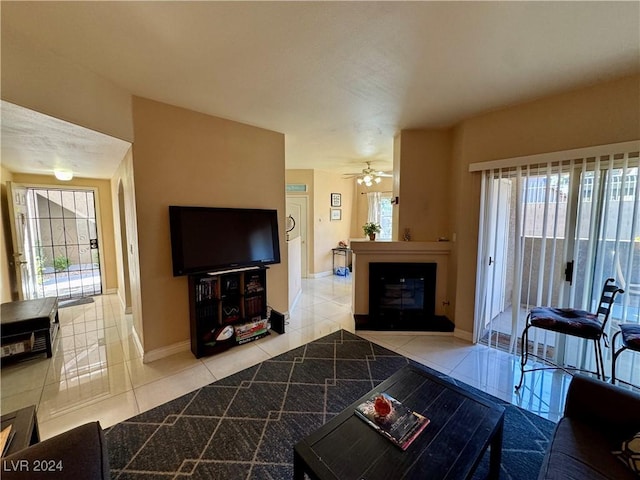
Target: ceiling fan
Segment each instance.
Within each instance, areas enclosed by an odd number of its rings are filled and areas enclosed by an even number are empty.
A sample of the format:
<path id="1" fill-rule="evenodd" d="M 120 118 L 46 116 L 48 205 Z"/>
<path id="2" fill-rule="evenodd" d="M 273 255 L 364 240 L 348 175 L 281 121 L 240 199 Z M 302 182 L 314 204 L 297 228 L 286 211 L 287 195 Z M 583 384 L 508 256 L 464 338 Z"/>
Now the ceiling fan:
<path id="1" fill-rule="evenodd" d="M 351 178 L 355 177 L 357 182 L 359 185 L 363 184 L 368 187 L 372 186 L 374 183 L 379 184 L 384 177 L 392 177 L 392 175 L 388 173 L 381 171 L 377 171 L 371 168 L 371 162 L 366 162 L 367 167 L 363 169 L 361 173 L 347 174 L 344 178 Z"/>

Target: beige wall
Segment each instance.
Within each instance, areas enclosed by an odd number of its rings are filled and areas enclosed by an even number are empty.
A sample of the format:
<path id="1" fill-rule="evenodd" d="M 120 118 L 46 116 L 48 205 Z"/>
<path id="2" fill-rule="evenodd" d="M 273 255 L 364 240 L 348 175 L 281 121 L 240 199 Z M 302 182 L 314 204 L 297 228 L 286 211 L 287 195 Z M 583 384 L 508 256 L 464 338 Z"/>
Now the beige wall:
<path id="1" fill-rule="evenodd" d="M 4 167 L 0 167 L 0 204 L 1 212 L 0 233 L 0 270 L 1 292 L 0 300 L 2 303 L 14 300 L 17 300 L 17 289 L 14 270 L 12 252 L 13 254 L 11 233 L 9 221 L 9 213 L 7 205 L 7 194 L 6 181 L 13 181 L 13 174 Z"/>
<path id="2" fill-rule="evenodd" d="M 19 173 L 13 173 L 13 182 L 24 184 L 28 186 L 41 186 L 46 187 L 51 186 L 64 188 L 83 187 L 95 188 L 97 195 L 97 214 L 99 218 L 98 231 L 103 264 L 101 265 L 104 281 L 103 292 L 115 291 L 118 285 L 115 254 L 115 241 L 113 225 L 113 218 L 110 180 L 79 178 L 74 178 L 70 181 L 65 182 L 57 180 L 53 175 L 39 175 Z"/>
<path id="3" fill-rule="evenodd" d="M 141 98 L 133 97 L 133 115 L 135 139 L 133 150 L 133 169 L 135 183 L 142 310 L 145 353 L 189 340 L 189 310 L 187 277 L 172 277 L 168 205 L 199 205 L 206 206 L 274 208 L 278 210 L 282 263 L 271 267 L 268 272 L 268 303 L 278 311 L 288 311 L 287 252 L 284 231 L 285 215 L 284 135 L 270 131 L 202 114 Z"/>
<path id="4" fill-rule="evenodd" d="M 314 242 L 313 273 L 318 274 L 325 274 L 329 271 L 332 275 L 332 248 L 337 247 L 340 241 L 348 241 L 351 231 L 351 218 L 353 207 L 354 188 L 352 179 L 345 179 L 339 174 L 314 169 L 314 214 L 313 218 L 314 228 Z M 341 220 L 330 221 L 331 201 L 331 193 L 341 193 Z"/>
<path id="5" fill-rule="evenodd" d="M 456 213 L 451 210 L 447 200 L 449 192 L 452 140 L 453 136 L 451 130 L 403 130 L 397 138 L 401 152 L 401 166 L 398 191 L 399 203 L 397 224 L 398 240 L 402 239 L 405 229 L 409 228 L 412 241 L 436 241 L 441 237 L 451 238 L 451 217 Z"/>
<path id="6" fill-rule="evenodd" d="M 120 87 L 100 76 L 61 57 L 50 50 L 37 46 L 17 32 L 13 31 L 10 24 L 2 23 L 1 61 L 2 72 L 1 81 L 2 99 L 27 108 L 128 141 L 133 141 L 133 131 L 131 113 L 131 95 Z"/>
<path id="7" fill-rule="evenodd" d="M 456 127 L 454 134 L 453 159 L 449 186 L 454 194 L 451 213 L 454 217 L 453 230 L 458 236 L 451 264 L 455 266 L 455 327 L 471 333 L 473 325 L 480 191 L 480 174 L 468 172 L 468 164 L 496 159 L 636 140 L 640 139 L 640 75 L 618 80 L 490 113 L 467 120 Z"/>

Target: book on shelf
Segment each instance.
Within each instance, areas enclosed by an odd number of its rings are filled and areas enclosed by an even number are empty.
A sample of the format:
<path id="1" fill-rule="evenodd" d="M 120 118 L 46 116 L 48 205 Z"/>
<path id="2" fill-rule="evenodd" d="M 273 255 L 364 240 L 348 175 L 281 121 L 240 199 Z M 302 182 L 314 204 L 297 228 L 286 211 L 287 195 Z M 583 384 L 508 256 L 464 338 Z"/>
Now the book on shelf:
<path id="1" fill-rule="evenodd" d="M 374 394 L 367 400 L 356 407 L 355 412 L 358 417 L 362 419 L 381 434 L 403 450 L 406 450 L 409 446 L 425 428 L 429 424 L 430 420 L 424 416 L 418 413 L 413 411 L 391 396 L 384 392 L 380 392 Z"/>
<path id="2" fill-rule="evenodd" d="M 217 278 L 202 278 L 200 282 L 195 285 L 196 295 L 196 301 L 200 302 L 214 299 L 216 296 L 216 292 Z"/>
<path id="3" fill-rule="evenodd" d="M 264 319 L 258 319 L 258 320 L 235 326 L 235 334 L 236 340 L 239 344 L 244 340 L 261 335 L 264 335 L 268 330 L 268 320 Z"/>

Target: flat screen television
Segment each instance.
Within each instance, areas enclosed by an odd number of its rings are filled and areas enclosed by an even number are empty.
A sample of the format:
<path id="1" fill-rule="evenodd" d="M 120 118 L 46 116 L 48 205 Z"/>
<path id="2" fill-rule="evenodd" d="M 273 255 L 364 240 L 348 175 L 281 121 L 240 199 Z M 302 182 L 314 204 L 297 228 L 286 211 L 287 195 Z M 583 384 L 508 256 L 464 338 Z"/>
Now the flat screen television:
<path id="1" fill-rule="evenodd" d="M 179 276 L 207 272 L 280 263 L 280 255 L 277 210 L 261 209 L 227 208 L 184 206 L 170 206 L 169 210 L 172 254 L 173 276 Z"/>

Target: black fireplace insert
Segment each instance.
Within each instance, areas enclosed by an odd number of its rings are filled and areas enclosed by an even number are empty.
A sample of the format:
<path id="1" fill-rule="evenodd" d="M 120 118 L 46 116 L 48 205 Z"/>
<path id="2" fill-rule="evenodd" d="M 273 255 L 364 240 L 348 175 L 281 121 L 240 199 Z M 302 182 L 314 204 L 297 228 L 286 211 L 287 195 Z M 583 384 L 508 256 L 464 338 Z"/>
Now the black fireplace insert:
<path id="1" fill-rule="evenodd" d="M 424 331 L 453 331 L 453 325 L 447 318 L 435 315 L 435 300 L 437 263 L 407 263 L 371 262 L 369 266 L 369 316 L 356 316 L 356 329 L 383 330 Z"/>

